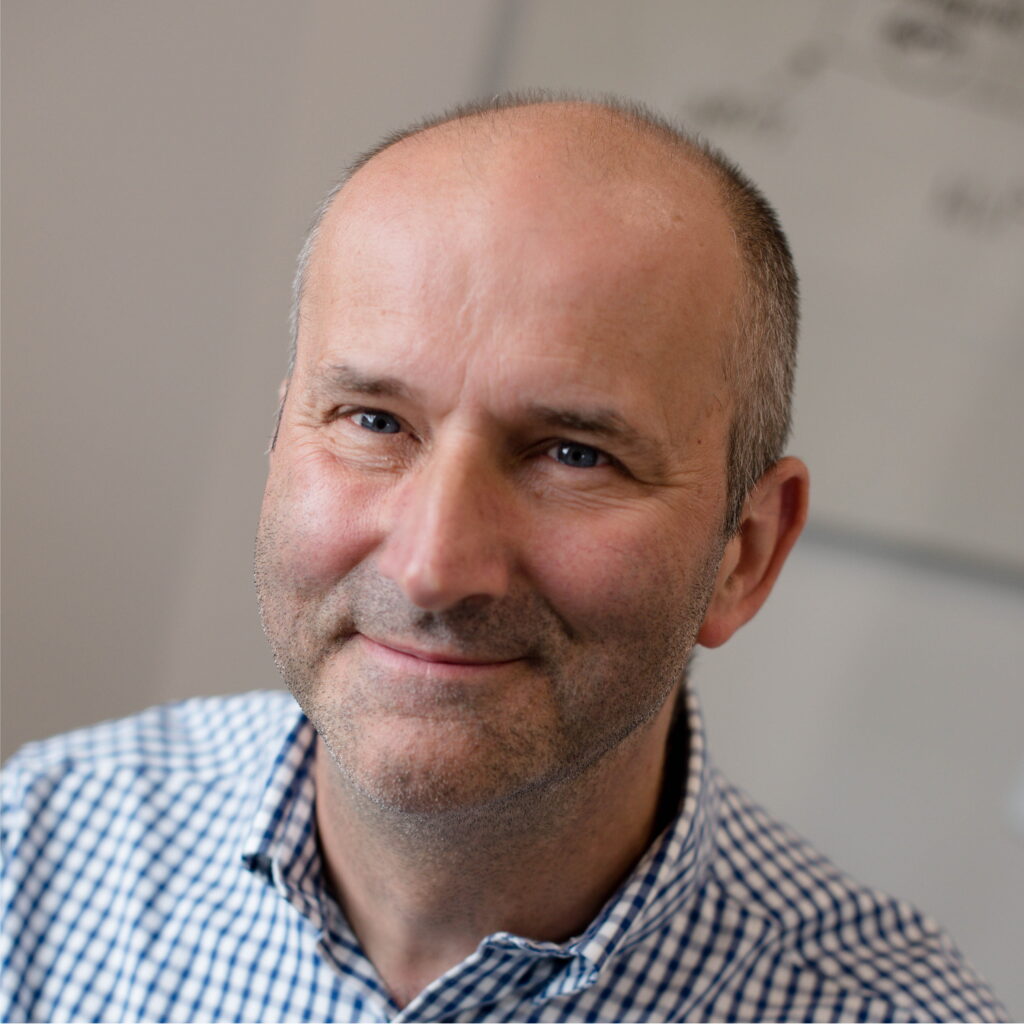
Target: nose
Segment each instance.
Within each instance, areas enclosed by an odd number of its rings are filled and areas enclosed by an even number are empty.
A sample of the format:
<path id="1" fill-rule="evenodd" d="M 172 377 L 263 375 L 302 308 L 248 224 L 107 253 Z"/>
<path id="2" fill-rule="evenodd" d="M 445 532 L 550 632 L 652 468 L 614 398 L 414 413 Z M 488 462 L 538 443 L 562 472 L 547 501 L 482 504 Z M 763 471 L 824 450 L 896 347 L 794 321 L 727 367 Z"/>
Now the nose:
<path id="1" fill-rule="evenodd" d="M 378 554 L 378 570 L 399 585 L 410 602 L 427 611 L 443 611 L 468 598 L 499 598 L 508 591 L 510 574 L 508 541 L 505 527 L 510 511 L 510 495 L 498 468 L 488 464 L 488 460 L 461 449 L 427 454 L 392 494 L 393 506 L 389 529 Z"/>

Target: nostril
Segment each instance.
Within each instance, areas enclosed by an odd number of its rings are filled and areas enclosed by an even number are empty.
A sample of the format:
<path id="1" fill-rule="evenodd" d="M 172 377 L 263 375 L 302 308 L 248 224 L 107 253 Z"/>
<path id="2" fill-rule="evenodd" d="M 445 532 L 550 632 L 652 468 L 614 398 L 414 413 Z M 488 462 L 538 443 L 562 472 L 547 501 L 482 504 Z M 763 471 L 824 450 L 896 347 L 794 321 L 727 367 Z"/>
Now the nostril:
<path id="1" fill-rule="evenodd" d="M 491 539 L 480 543 L 465 531 L 447 531 L 443 533 L 421 529 L 389 536 L 378 558 L 378 568 L 382 575 L 393 580 L 411 603 L 424 610 L 435 611 L 449 608 L 470 599 L 484 601 L 503 596 L 508 588 L 508 573 L 501 545 Z"/>

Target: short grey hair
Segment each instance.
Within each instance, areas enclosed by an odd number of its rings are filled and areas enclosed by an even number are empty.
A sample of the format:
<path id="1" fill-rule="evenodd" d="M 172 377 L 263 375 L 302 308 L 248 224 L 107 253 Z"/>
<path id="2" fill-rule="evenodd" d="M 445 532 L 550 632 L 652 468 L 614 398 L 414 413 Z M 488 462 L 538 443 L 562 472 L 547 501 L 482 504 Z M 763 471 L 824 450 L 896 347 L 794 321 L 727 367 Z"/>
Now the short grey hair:
<path id="1" fill-rule="evenodd" d="M 391 133 L 355 159 L 319 203 L 300 251 L 293 283 L 290 316 L 291 341 L 287 377 L 290 381 L 295 364 L 301 303 L 311 260 L 326 214 L 336 196 L 358 170 L 383 151 L 408 138 L 453 121 L 486 117 L 508 109 L 555 103 L 583 103 L 621 119 L 641 135 L 659 140 L 705 171 L 718 188 L 734 231 L 744 271 L 741 296 L 736 312 L 737 336 L 725 360 L 736 407 L 730 428 L 727 462 L 727 506 L 723 532 L 729 537 L 739 529 L 746 497 L 761 477 L 782 456 L 790 433 L 799 317 L 798 279 L 790 248 L 775 211 L 758 187 L 727 157 L 707 141 L 639 103 L 608 95 L 594 97 L 564 92 L 532 91 L 503 93 L 489 99 L 463 104 Z M 281 415 L 280 407 L 271 447 L 275 444 Z"/>

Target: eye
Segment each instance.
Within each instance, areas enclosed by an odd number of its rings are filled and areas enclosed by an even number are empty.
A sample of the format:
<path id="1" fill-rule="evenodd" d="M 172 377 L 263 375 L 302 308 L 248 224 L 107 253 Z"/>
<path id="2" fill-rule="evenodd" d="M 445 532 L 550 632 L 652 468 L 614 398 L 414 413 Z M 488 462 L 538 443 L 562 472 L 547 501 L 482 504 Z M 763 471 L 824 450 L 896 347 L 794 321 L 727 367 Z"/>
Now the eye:
<path id="1" fill-rule="evenodd" d="M 570 467 L 585 469 L 608 464 L 610 460 L 603 452 L 591 446 L 574 442 L 559 442 L 549 449 L 546 453 L 559 462 Z"/>
<path id="2" fill-rule="evenodd" d="M 352 419 L 360 426 L 369 431 L 381 434 L 392 434 L 400 432 L 401 428 L 400 424 L 396 417 L 388 413 L 376 410 L 365 410 L 352 414 Z"/>

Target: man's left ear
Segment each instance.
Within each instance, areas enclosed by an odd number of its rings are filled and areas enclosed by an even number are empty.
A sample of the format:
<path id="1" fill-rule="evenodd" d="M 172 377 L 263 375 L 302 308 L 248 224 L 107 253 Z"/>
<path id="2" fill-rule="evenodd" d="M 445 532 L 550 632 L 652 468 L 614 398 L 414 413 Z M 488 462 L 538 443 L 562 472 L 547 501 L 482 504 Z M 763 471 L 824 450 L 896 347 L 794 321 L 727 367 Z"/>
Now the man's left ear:
<path id="1" fill-rule="evenodd" d="M 800 534 L 806 521 L 809 496 L 809 475 L 806 465 L 796 457 L 784 457 L 763 475 L 746 499 L 739 529 L 726 545 L 709 607 L 697 636 L 697 642 L 711 649 L 725 643 L 738 629 L 753 617 L 767 598 L 789 553 Z"/>

